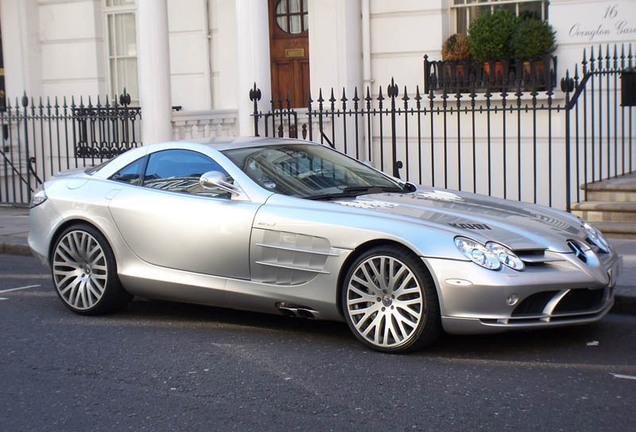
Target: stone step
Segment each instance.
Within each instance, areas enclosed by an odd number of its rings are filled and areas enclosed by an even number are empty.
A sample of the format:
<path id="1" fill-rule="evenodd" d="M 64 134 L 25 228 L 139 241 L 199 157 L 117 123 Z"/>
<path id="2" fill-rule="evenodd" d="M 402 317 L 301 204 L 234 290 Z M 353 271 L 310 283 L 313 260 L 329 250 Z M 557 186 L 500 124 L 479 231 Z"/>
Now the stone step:
<path id="1" fill-rule="evenodd" d="M 598 182 L 585 184 L 581 186 L 581 189 L 587 192 L 587 201 L 609 201 L 636 202 L 636 175 L 634 173 Z"/>
<path id="2" fill-rule="evenodd" d="M 636 202 L 619 202 L 597 201 L 586 201 L 578 203 L 572 205 L 572 213 L 590 222 L 615 222 L 636 223 Z"/>
<path id="3" fill-rule="evenodd" d="M 609 238 L 626 239 L 636 239 L 636 223 L 607 222 L 590 222 L 591 224 L 603 233 L 605 237 Z"/>
<path id="4" fill-rule="evenodd" d="M 592 201 L 606 201 L 629 202 L 636 202 L 636 186 L 633 191 L 629 190 L 616 190 L 612 189 L 592 190 L 588 190 L 587 195 L 587 200 Z"/>

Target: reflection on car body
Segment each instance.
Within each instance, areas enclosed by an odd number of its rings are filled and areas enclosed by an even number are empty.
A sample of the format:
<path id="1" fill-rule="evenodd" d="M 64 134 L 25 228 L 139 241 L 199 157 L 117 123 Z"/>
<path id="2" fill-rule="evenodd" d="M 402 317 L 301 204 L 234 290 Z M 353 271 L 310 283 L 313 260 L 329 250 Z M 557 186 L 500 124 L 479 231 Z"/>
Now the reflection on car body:
<path id="1" fill-rule="evenodd" d="M 397 180 L 327 147 L 305 141 L 251 138 L 224 141 L 172 142 L 135 148 L 101 166 L 54 176 L 33 197 L 29 243 L 34 253 L 50 266 L 56 291 L 66 307 L 80 314 L 104 313 L 125 306 L 134 295 L 327 320 L 344 320 L 361 343 L 380 351 L 401 352 L 425 347 L 433 343 L 442 331 L 460 334 L 483 333 L 589 323 L 601 319 L 613 305 L 618 259 L 598 230 L 570 214 L 537 205 L 415 185 Z"/>

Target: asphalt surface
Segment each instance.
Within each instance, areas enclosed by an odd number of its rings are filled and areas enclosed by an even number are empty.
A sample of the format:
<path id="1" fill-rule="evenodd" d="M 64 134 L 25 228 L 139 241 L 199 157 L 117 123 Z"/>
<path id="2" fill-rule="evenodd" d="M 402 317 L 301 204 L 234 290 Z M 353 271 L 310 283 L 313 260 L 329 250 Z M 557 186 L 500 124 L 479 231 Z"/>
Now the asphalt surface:
<path id="1" fill-rule="evenodd" d="M 67 310 L 56 296 L 47 271 L 32 256 L 0 255 L 0 370 L 3 374 L 0 395 L 0 431 L 177 431 L 313 430 L 318 431 L 491 431 L 495 430 L 614 431 L 636 430 L 636 419 L 632 411 L 636 401 L 636 316 L 612 313 L 594 325 L 541 331 L 466 337 L 446 336 L 428 351 L 406 355 L 380 354 L 364 348 L 342 323 L 322 322 L 155 301 L 136 300 L 121 313 L 98 317 L 79 316 Z"/>

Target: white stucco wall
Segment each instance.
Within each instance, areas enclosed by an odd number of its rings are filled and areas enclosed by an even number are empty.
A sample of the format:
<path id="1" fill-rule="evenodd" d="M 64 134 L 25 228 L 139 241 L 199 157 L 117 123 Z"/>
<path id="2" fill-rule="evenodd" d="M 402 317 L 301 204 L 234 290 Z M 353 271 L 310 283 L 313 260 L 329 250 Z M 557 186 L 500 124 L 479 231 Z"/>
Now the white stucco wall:
<path id="1" fill-rule="evenodd" d="M 550 0 L 549 21 L 556 31 L 558 47 L 556 53 L 559 64 L 559 71 L 562 76 L 567 68 L 573 71 L 574 65 L 578 64 L 581 73 L 580 64 L 583 57 L 583 51 L 585 48 L 588 61 L 591 53 L 590 47 L 594 46 L 594 54 L 598 57 L 598 47 L 602 44 L 602 51 L 604 55 L 609 44 L 612 54 L 616 43 L 619 49 L 622 44 L 636 43 L 636 0 Z"/>
<path id="2" fill-rule="evenodd" d="M 315 1 L 309 1 L 308 17 L 309 26 L 310 79 L 312 96 L 315 100 L 321 87 L 323 90 L 333 88 L 340 91 L 344 87 L 351 89 L 361 86 L 362 82 L 361 17 L 360 2 L 356 1 L 326 0 Z"/>
<path id="3" fill-rule="evenodd" d="M 210 59 L 211 52 L 210 48 L 207 4 L 207 0 L 168 0 L 170 55 L 170 63 L 172 98 L 172 104 L 181 106 L 186 110 L 193 110 L 210 109 L 212 101 Z"/>
<path id="4" fill-rule="evenodd" d="M 425 1 L 409 0 L 398 0 L 392 1 L 372 0 L 370 5 L 371 61 L 371 73 L 375 88 L 380 85 L 384 88 L 390 83 L 392 77 L 396 78 L 396 83 L 402 88 L 406 86 L 414 91 L 416 85 L 423 86 L 423 59 L 424 55 L 434 56 L 441 52 L 441 45 L 444 37 L 448 31 L 448 9 L 445 0 L 429 0 Z"/>

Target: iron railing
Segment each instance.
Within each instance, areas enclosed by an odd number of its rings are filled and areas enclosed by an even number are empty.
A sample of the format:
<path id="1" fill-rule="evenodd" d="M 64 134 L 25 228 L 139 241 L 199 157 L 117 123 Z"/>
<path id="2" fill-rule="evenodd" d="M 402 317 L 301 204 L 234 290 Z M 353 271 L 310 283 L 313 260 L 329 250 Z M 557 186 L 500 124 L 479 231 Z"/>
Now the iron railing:
<path id="1" fill-rule="evenodd" d="M 553 55 L 540 59 L 525 60 L 521 59 L 508 59 L 500 61 L 481 62 L 473 60 L 451 61 L 431 61 L 426 54 L 424 60 L 424 92 L 445 90 L 449 93 L 454 93 L 458 91 L 466 93 L 484 91 L 499 91 L 506 90 L 514 92 L 520 88 L 526 91 L 539 90 L 552 90 L 556 84 L 557 59 Z"/>
<path id="2" fill-rule="evenodd" d="M 572 202 L 581 199 L 579 185 L 632 172 L 635 163 L 632 107 L 620 105 L 620 74 L 635 65 L 631 46 L 600 48 L 589 56 L 583 52 L 582 72 L 566 73 L 559 92 L 551 85 L 556 75 L 548 82 L 534 79 L 493 86 L 491 78 L 479 82 L 485 87 L 478 92 L 474 79 L 467 93 L 461 83 L 450 92 L 448 82 L 438 90 L 432 85 L 425 94 L 417 86 L 414 91 L 399 87 L 394 80 L 384 88 L 336 92 L 320 93 L 315 101 L 310 95 L 306 109 L 292 109 L 288 99 L 271 100 L 267 111 L 259 111 L 260 92 L 255 84 L 249 95 L 254 105 L 254 135 L 299 137 L 326 143 L 357 158 L 370 159 L 381 170 L 420 184 L 468 191 L 569 209 Z"/>
<path id="3" fill-rule="evenodd" d="M 119 102 L 106 98 L 102 104 L 99 97 L 94 104 L 89 97 L 86 103 L 82 97 L 77 104 L 75 98 L 30 99 L 25 95 L 21 98 L 0 107 L 0 124 L 2 128 L 2 142 L 0 146 L 0 204 L 28 204 L 34 191 L 41 183 L 52 175 L 62 170 L 93 165 L 129 149 L 141 145 L 140 136 L 140 124 L 141 116 L 140 107 L 129 107 L 130 99 L 124 90 Z"/>

